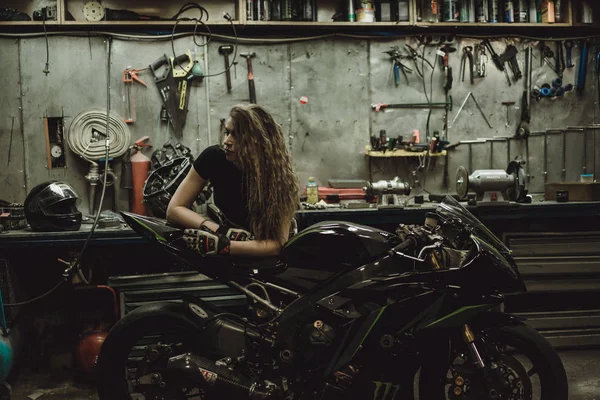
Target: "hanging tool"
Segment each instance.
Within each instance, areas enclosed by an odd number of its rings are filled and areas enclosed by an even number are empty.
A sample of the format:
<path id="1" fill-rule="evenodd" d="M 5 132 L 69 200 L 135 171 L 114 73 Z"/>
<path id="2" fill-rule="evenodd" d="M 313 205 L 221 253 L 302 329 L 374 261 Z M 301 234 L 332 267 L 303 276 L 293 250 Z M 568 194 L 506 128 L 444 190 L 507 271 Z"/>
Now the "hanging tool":
<path id="1" fill-rule="evenodd" d="M 511 86 L 512 84 L 510 78 L 502 60 L 501 60 L 499 55 L 496 53 L 489 40 L 485 39 L 482 43 L 486 46 L 489 51 L 493 61 L 497 68 L 499 70 L 505 73 L 508 85 Z"/>
<path id="2" fill-rule="evenodd" d="M 466 64 L 468 59 L 469 65 L 470 79 L 470 83 L 474 85 L 474 76 L 473 53 L 473 46 L 465 46 L 463 49 L 463 55 L 461 61 L 461 81 L 464 82 Z"/>
<path id="3" fill-rule="evenodd" d="M 229 54 L 233 53 L 233 49 L 234 49 L 232 45 L 223 45 L 218 47 L 219 54 L 223 55 L 224 57 L 226 75 L 226 79 L 227 91 L 231 92 L 232 88 L 231 79 L 229 58 Z"/>
<path id="4" fill-rule="evenodd" d="M 577 90 L 580 94 L 584 91 L 585 87 L 586 76 L 587 70 L 587 62 L 588 56 L 589 44 L 588 40 L 582 40 L 581 53 L 580 61 L 578 78 L 577 85 Z"/>
<path id="5" fill-rule="evenodd" d="M 189 90 L 190 86 L 189 78 L 194 65 L 189 49 L 187 53 L 179 56 L 170 58 L 172 71 L 174 79 L 177 85 L 177 113 L 181 130 L 184 127 L 188 111 L 189 100 L 191 91 Z"/>
<path id="6" fill-rule="evenodd" d="M 447 44 L 440 48 L 440 53 L 439 53 L 442 57 L 442 63 L 444 68 L 445 78 L 443 87 L 447 95 L 450 90 L 451 90 L 453 81 L 452 69 L 449 65 L 449 54 L 455 52 L 457 49 Z"/>
<path id="7" fill-rule="evenodd" d="M 257 103 L 256 96 L 255 86 L 252 67 L 252 58 L 256 56 L 256 52 L 251 53 L 240 53 L 241 56 L 246 58 L 247 62 L 248 73 L 249 95 L 250 96 L 249 103 Z"/>
<path id="8" fill-rule="evenodd" d="M 512 106 L 516 103 L 513 101 L 503 101 L 502 104 L 503 105 L 506 107 L 506 118 L 507 116 L 506 125 L 504 126 L 509 127 L 510 125 L 510 117 L 509 110 L 510 106 Z"/>
<path id="9" fill-rule="evenodd" d="M 170 60 L 165 54 L 149 66 L 154 76 L 154 80 L 162 99 L 169 118 L 170 122 L 176 135 L 180 135 L 182 131 L 178 117 L 177 84 L 173 75 Z M 159 74 L 159 70 L 164 67 L 162 74 Z"/>
<path id="10" fill-rule="evenodd" d="M 383 52 L 387 54 L 391 57 L 393 63 L 393 67 L 394 79 L 396 87 L 400 86 L 400 71 L 403 74 L 408 84 L 408 79 L 407 72 L 412 74 L 412 69 L 403 64 L 401 60 L 404 58 L 412 58 L 409 56 L 404 56 L 401 54 L 398 46 L 393 46 L 391 50 Z"/>
<path id="11" fill-rule="evenodd" d="M 573 40 L 566 40 L 564 44 L 566 49 L 566 58 L 567 56 L 566 63 L 566 67 L 568 68 L 572 68 L 575 66 L 572 62 L 572 49 L 574 45 L 574 44 Z"/>
<path id="12" fill-rule="evenodd" d="M 414 103 L 398 104 L 394 104 L 380 103 L 371 105 L 372 109 L 377 112 L 384 111 L 389 108 L 392 109 L 447 109 L 452 110 L 452 101 L 446 103 Z"/>
<path id="13" fill-rule="evenodd" d="M 526 50 L 525 63 L 525 70 L 526 78 L 522 97 L 521 110 L 521 120 L 515 135 L 517 137 L 526 139 L 530 133 L 529 125 L 531 121 L 531 112 L 530 93 L 532 93 L 531 85 L 532 85 L 533 56 L 533 49 L 529 46 Z"/>
<path id="14" fill-rule="evenodd" d="M 135 122 L 135 109 L 133 93 L 132 94 L 134 80 L 135 81 L 146 87 L 148 86 L 138 77 L 138 73 L 147 70 L 147 68 L 139 70 L 133 69 L 129 67 L 124 70 L 122 78 L 123 90 L 124 114 L 124 122 L 131 124 Z"/>
<path id="15" fill-rule="evenodd" d="M 472 92 L 469 92 L 456 115 L 452 121 L 451 125 L 455 124 L 454 123 L 457 119 L 465 105 L 470 97 L 473 98 L 474 101 L 479 111 L 489 127 L 489 128 L 493 129 L 486 116 L 476 99 Z"/>
<path id="16" fill-rule="evenodd" d="M 556 59 L 555 68 L 556 66 L 555 71 L 560 78 L 564 77 L 563 76 L 563 72 L 565 69 L 565 62 L 562 41 L 558 40 L 557 42 L 556 40 L 556 50 L 555 61 Z"/>
<path id="17" fill-rule="evenodd" d="M 479 77 L 485 77 L 487 74 L 486 66 L 487 66 L 488 59 L 486 51 L 486 48 L 484 44 L 481 43 L 476 46 L 475 52 L 475 63 L 477 66 L 477 72 Z"/>
<path id="18" fill-rule="evenodd" d="M 518 51 L 516 47 L 512 45 L 507 45 L 505 51 L 500 55 L 497 54 L 493 48 L 489 40 L 485 39 L 482 43 L 487 47 L 492 57 L 493 62 L 499 70 L 504 72 L 508 83 L 510 87 L 512 83 L 507 70 L 504 63 L 508 62 L 510 68 L 513 76 L 514 82 L 517 82 L 522 76 L 518 63 L 517 57 Z"/>

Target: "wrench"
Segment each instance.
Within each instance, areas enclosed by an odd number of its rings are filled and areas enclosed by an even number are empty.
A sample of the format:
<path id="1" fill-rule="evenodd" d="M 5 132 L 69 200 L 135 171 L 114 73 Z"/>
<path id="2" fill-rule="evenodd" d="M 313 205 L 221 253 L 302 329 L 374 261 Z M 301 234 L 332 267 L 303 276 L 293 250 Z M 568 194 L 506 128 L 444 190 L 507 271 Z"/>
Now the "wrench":
<path id="1" fill-rule="evenodd" d="M 564 44 L 567 51 L 567 63 L 566 67 L 569 68 L 573 68 L 574 66 L 574 64 L 572 62 L 572 49 L 574 45 L 574 42 L 571 40 L 566 40 Z"/>

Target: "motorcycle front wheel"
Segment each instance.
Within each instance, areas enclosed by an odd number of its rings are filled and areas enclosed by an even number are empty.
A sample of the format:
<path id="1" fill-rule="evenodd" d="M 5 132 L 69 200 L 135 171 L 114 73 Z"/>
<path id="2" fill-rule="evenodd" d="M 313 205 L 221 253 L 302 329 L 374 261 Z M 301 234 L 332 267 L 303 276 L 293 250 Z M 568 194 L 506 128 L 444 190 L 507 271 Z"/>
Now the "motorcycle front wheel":
<path id="1" fill-rule="evenodd" d="M 481 399 L 514 400 L 568 400 L 568 385 L 565 369 L 557 352 L 545 338 L 534 329 L 524 324 L 520 324 L 479 330 L 477 344 L 486 365 L 484 369 L 478 368 L 471 353 L 465 347 L 463 342 L 452 346 L 449 365 L 423 365 L 419 374 L 418 391 L 419 399 L 424 400 L 460 399 L 464 400 Z"/>
<path id="2" fill-rule="evenodd" d="M 158 315 L 140 319 L 115 333 L 111 332 L 104 343 L 96 364 L 96 374 L 99 400 L 141 400 L 158 399 L 181 400 L 185 399 L 202 400 L 206 398 L 201 387 L 190 379 L 166 368 L 168 358 L 188 352 L 199 353 L 197 333 L 188 325 L 175 318 Z"/>

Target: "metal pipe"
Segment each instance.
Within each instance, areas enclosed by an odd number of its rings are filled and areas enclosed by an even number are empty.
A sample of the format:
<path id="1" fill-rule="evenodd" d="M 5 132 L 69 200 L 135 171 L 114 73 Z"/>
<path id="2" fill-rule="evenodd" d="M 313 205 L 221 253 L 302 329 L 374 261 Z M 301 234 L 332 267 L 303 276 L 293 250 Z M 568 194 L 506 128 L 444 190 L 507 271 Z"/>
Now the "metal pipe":
<path id="1" fill-rule="evenodd" d="M 562 158 L 562 174 L 563 182 L 566 181 L 566 130 L 562 130 L 562 153 L 563 151 Z"/>
<path id="2" fill-rule="evenodd" d="M 243 292 L 248 296 L 272 310 L 280 314 L 284 311 L 283 310 L 277 307 L 270 302 L 265 300 L 256 294 L 235 282 L 231 281 L 228 282 L 228 283 Z"/>
<path id="3" fill-rule="evenodd" d="M 548 170 L 547 159 L 548 159 L 547 155 L 548 151 L 547 146 L 547 135 L 548 134 L 544 133 L 544 181 L 546 184 L 548 175 Z"/>
<path id="4" fill-rule="evenodd" d="M 289 289 L 273 284 L 269 282 L 263 282 L 253 278 L 252 281 L 273 289 L 277 290 L 283 293 L 291 295 L 298 298 L 302 296 L 298 293 Z"/>
<path id="5" fill-rule="evenodd" d="M 586 146 L 587 138 L 587 131 L 586 129 L 583 133 L 583 174 L 586 174 L 587 172 L 587 150 Z"/>

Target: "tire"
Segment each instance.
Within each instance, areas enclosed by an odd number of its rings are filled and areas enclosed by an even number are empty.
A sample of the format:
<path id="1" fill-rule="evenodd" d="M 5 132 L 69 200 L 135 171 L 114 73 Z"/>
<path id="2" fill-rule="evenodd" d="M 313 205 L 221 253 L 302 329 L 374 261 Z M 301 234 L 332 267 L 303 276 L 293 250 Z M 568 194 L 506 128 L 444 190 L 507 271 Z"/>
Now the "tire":
<path id="1" fill-rule="evenodd" d="M 130 353 L 137 343 L 138 347 L 141 341 L 148 341 L 149 335 L 163 337 L 176 338 L 177 343 L 182 342 L 170 356 L 192 351 L 198 352 L 198 349 L 194 349 L 194 343 L 199 343 L 194 327 L 177 318 L 166 315 L 147 315 L 141 318 L 137 318 L 133 323 L 115 326 L 103 344 L 96 365 L 96 375 L 99 400 L 131 400 L 132 398 L 127 385 L 126 368 L 131 367 Z"/>
<path id="2" fill-rule="evenodd" d="M 517 350 L 518 357 L 528 359 L 533 365 L 530 370 L 518 359 L 511 356 L 509 359 L 514 359 L 520 363 L 531 385 L 533 375 L 539 375 L 539 389 L 534 396 L 522 396 L 527 400 L 533 399 L 548 400 L 568 400 L 568 385 L 566 373 L 562 362 L 557 352 L 547 340 L 534 329 L 524 324 L 523 323 L 492 328 L 477 329 L 478 334 L 497 345 L 504 345 Z M 419 398 L 425 400 L 447 399 L 448 389 L 448 381 L 446 375 L 450 371 L 450 366 L 429 365 L 421 367 L 418 386 Z M 477 340 L 478 347 L 481 351 L 483 346 Z M 486 357 L 482 354 L 485 362 Z M 464 398 L 474 398 L 466 396 Z"/>

